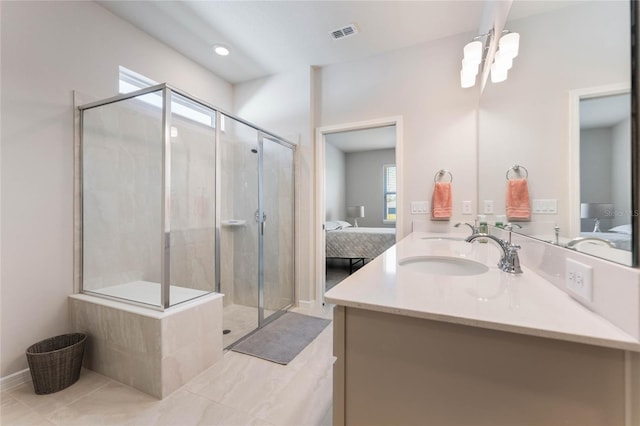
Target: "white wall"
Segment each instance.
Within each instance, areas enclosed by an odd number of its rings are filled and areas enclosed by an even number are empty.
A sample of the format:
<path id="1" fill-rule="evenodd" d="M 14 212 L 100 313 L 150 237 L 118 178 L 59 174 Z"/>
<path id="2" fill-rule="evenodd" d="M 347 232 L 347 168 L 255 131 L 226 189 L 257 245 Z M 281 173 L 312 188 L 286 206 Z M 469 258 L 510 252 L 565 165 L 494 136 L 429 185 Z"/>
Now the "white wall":
<path id="1" fill-rule="evenodd" d="M 493 200 L 495 214 L 503 214 L 505 209 L 505 173 L 514 163 L 528 168 L 530 197 L 534 199 L 558 199 L 558 215 L 532 215 L 532 223 L 523 226 L 544 225 L 538 232 L 553 235 L 553 227 L 557 222 L 564 236 L 569 224 L 569 185 L 570 181 L 569 124 L 569 91 L 577 89 L 629 82 L 630 59 L 629 36 L 629 4 L 625 2 L 602 2 L 594 1 L 581 3 L 549 13 L 510 21 L 506 27 L 520 34 L 520 51 L 505 82 L 494 84 L 489 82 L 481 99 L 479 121 L 479 200 Z"/>
<path id="2" fill-rule="evenodd" d="M 460 88 L 460 63 L 463 47 L 474 34 L 462 34 L 409 48 L 352 62 L 326 66 L 319 70 L 316 83 L 317 90 L 318 126 L 328 126 L 394 116 L 403 116 L 403 169 L 397 169 L 406 182 L 401 194 L 402 204 L 403 229 L 398 230 L 398 235 L 403 236 L 410 232 L 412 219 L 424 219 L 425 215 L 411 216 L 410 201 L 431 200 L 434 176 L 439 169 L 450 169 L 454 175 L 453 194 L 454 219 L 461 218 L 461 200 L 471 200 L 475 205 L 476 195 L 476 111 L 478 100 L 478 88 L 464 90 Z M 429 226 L 435 230 L 447 230 L 452 226 L 452 222 L 430 222 Z"/>
<path id="3" fill-rule="evenodd" d="M 315 294 L 313 254 L 315 252 L 315 238 L 311 231 L 314 218 L 314 164 L 312 131 L 313 127 L 312 94 L 312 78 L 313 70 L 309 67 L 302 67 L 289 72 L 240 84 L 234 85 L 234 114 L 297 144 L 296 161 L 296 271 L 297 299 L 305 301 L 313 300 Z"/>
<path id="4" fill-rule="evenodd" d="M 613 143 L 611 127 L 580 130 L 580 203 L 613 203 L 612 160 Z M 581 219 L 581 231 L 589 232 L 594 229 L 594 219 Z M 602 218 L 600 228 L 604 231 L 612 227 L 612 218 Z"/>
<path id="5" fill-rule="evenodd" d="M 631 120 L 629 118 L 616 125 L 612 128 L 612 138 L 613 142 L 612 153 L 612 159 L 613 163 L 612 172 L 612 188 L 613 202 L 616 212 L 612 226 L 627 224 L 631 224 L 631 167 L 630 156 L 631 150 L 629 141 L 631 141 Z"/>
<path id="6" fill-rule="evenodd" d="M 359 226 L 370 227 L 394 227 L 394 224 L 387 224 L 383 223 L 384 207 L 384 165 L 395 164 L 395 149 L 350 152 L 346 154 L 346 207 L 361 205 L 365 206 L 365 217 L 357 219 Z M 353 219 L 343 219 L 353 223 Z"/>
<path id="7" fill-rule="evenodd" d="M 224 109 L 232 108 L 232 89 L 231 85 L 92 2 L 1 2 L 1 32 L 2 188 L 1 355 L 0 377 L 26 368 L 25 349 L 38 340 L 69 331 L 67 304 L 67 296 L 73 292 L 73 125 L 72 90 L 77 90 L 88 99 L 100 99 L 118 94 L 118 66 L 123 65 L 157 81 L 170 83 Z"/>
<path id="8" fill-rule="evenodd" d="M 325 145 L 325 209 L 326 211 L 325 220 L 346 220 L 346 189 L 345 184 L 346 180 L 345 169 L 346 165 L 345 161 L 346 157 L 344 152 L 328 142 Z"/>

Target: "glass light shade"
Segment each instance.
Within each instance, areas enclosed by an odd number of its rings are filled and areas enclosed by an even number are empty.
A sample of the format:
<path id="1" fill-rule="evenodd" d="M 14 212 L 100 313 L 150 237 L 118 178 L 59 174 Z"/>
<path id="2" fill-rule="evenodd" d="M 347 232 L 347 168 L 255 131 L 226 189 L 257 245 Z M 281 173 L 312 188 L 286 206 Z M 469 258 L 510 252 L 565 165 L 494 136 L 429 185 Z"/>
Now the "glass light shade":
<path id="1" fill-rule="evenodd" d="M 494 63 L 491 67 L 491 79 L 492 83 L 496 83 L 504 81 L 507 79 L 508 71 L 506 68 L 502 68 L 499 64 Z"/>
<path id="2" fill-rule="evenodd" d="M 365 217 L 364 212 L 364 206 L 350 206 L 352 207 L 347 207 L 347 216 L 350 218 L 363 218 Z"/>
<path id="3" fill-rule="evenodd" d="M 613 215 L 614 208 L 613 204 L 607 203 L 581 203 L 581 218 L 585 219 L 590 218 L 599 218 L 612 217 Z"/>
<path id="4" fill-rule="evenodd" d="M 471 42 L 466 45 L 463 50 L 464 54 L 464 60 L 469 61 L 473 61 L 479 64 L 482 58 L 482 43 L 477 40 Z"/>
<path id="5" fill-rule="evenodd" d="M 479 63 L 478 63 L 474 61 L 468 61 L 464 59 L 462 61 L 462 71 L 467 74 L 471 74 L 471 72 L 474 76 L 478 74 Z"/>
<path id="6" fill-rule="evenodd" d="M 499 50 L 502 51 L 504 55 L 514 58 L 518 55 L 519 51 L 519 37 L 520 37 L 518 33 L 511 32 L 502 36 L 499 41 Z"/>
<path id="7" fill-rule="evenodd" d="M 461 72 L 461 87 L 464 88 L 469 88 L 474 86 L 476 78 L 475 74 L 465 73 L 465 72 L 464 68 Z"/>
<path id="8" fill-rule="evenodd" d="M 502 50 L 498 50 L 495 55 L 494 60 L 495 64 L 496 62 L 500 68 L 508 70 L 512 68 L 513 62 L 513 58 L 505 54 Z"/>

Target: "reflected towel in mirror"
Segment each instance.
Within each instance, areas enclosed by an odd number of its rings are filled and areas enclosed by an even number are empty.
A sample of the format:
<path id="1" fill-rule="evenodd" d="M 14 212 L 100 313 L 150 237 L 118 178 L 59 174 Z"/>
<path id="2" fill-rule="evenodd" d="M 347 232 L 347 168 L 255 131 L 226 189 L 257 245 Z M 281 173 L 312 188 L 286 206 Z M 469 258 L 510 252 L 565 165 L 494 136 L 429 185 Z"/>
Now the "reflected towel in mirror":
<path id="1" fill-rule="evenodd" d="M 529 220 L 531 212 L 527 179 L 522 178 L 520 179 L 511 179 L 507 181 L 506 208 L 507 217 L 511 220 Z"/>

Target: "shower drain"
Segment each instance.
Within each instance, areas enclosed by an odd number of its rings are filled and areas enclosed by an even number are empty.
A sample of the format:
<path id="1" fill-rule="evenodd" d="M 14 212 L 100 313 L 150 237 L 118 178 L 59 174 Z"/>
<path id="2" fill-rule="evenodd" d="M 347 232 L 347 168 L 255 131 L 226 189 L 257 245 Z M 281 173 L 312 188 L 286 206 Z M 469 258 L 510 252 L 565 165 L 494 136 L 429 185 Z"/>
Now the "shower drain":
<path id="1" fill-rule="evenodd" d="M 223 332 L 223 334 L 228 334 L 232 331 L 229 329 L 224 329 Z"/>

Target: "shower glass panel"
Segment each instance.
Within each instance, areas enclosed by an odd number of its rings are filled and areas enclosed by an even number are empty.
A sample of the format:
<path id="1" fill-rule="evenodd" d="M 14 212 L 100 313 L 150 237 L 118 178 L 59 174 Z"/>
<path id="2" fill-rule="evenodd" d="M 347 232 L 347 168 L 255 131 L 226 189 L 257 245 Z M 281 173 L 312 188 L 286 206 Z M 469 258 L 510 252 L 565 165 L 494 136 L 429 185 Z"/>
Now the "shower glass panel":
<path id="1" fill-rule="evenodd" d="M 159 310 L 217 291 L 224 294 L 223 328 L 231 332 L 224 336 L 224 345 L 228 346 L 265 324 L 278 313 L 292 305 L 294 298 L 294 146 L 241 120 L 221 113 L 214 108 L 165 84 L 80 106 L 81 218 L 80 284 L 83 292 L 154 307 Z"/>
<path id="2" fill-rule="evenodd" d="M 264 273 L 263 277 L 264 301 L 264 318 L 271 313 L 285 309 L 293 303 L 294 297 L 294 238 L 293 233 L 294 213 L 293 150 L 289 147 L 274 139 L 267 137 L 261 137 L 262 155 L 262 197 L 265 220 L 263 230 L 263 255 Z"/>
<path id="3" fill-rule="evenodd" d="M 170 230 L 170 305 L 174 305 L 200 296 L 215 291 L 215 145 L 215 111 L 202 106 L 177 93 L 171 92 L 170 139 Z"/>
<path id="4" fill-rule="evenodd" d="M 225 347 L 258 328 L 258 306 L 259 254 L 257 213 L 258 209 L 258 134 L 257 130 L 226 115 L 224 132 L 220 132 L 220 199 L 220 292 L 224 294 L 223 328 L 230 331 L 223 338 Z"/>
<path id="5" fill-rule="evenodd" d="M 142 100 L 151 97 L 161 100 L 160 91 L 103 105 L 83 111 L 82 124 L 82 265 L 83 291 L 160 307 L 161 254 L 160 237 L 161 222 L 162 147 L 162 110 Z"/>

